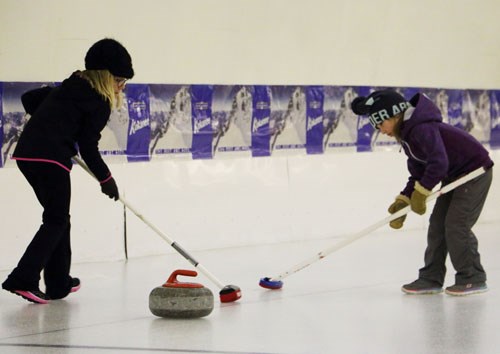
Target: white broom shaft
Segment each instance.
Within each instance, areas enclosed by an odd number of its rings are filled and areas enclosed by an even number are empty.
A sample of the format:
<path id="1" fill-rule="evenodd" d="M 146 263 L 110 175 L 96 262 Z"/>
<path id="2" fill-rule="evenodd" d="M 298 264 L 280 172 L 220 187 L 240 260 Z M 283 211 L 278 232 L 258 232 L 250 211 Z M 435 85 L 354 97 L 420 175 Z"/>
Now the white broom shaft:
<path id="1" fill-rule="evenodd" d="M 296 265 L 292 268 L 276 277 L 270 278 L 271 281 L 278 281 L 305 268 L 315 262 L 320 260 L 330 254 L 346 246 L 360 238 L 372 232 L 382 226 L 406 214 L 411 210 L 410 206 L 406 206 L 406 207 L 393 214 L 390 215 L 376 223 L 348 237 L 342 241 L 318 253 L 314 256 Z M 447 193 L 461 185 L 479 176 L 485 172 L 485 169 L 481 167 L 460 178 L 437 191 L 431 194 L 426 200 L 427 203 L 436 199 L 441 195 Z"/>
<path id="2" fill-rule="evenodd" d="M 185 250 L 173 240 L 170 238 L 157 227 L 144 217 L 137 209 L 130 205 L 131 204 L 120 195 L 119 199 L 125 207 L 129 209 L 133 213 L 142 221 L 166 241 L 195 267 L 201 271 L 208 278 L 221 289 L 225 287 L 219 280 L 197 261 Z M 93 177 L 95 178 L 94 174 L 90 170 L 86 164 L 79 157 L 75 156 L 72 158 L 86 171 Z"/>
<path id="3" fill-rule="evenodd" d="M 184 249 L 176 242 L 170 238 L 163 232 L 157 227 L 148 220 L 125 200 L 124 198 L 120 196 L 120 201 L 141 220 L 161 237 L 165 240 L 177 251 L 195 267 L 198 269 L 214 283 L 221 289 L 225 286 L 212 274 L 196 260 Z"/>

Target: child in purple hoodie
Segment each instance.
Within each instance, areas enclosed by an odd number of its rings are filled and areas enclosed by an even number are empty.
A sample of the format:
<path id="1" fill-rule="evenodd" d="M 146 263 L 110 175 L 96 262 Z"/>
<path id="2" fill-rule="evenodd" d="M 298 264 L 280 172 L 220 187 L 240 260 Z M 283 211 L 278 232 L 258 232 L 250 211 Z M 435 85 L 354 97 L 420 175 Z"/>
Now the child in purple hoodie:
<path id="1" fill-rule="evenodd" d="M 412 211 L 421 215 L 426 212 L 426 199 L 439 182 L 443 186 L 478 168 L 484 167 L 485 173 L 437 199 L 430 217 L 425 255 L 425 266 L 419 270 L 418 280 L 402 286 L 402 291 L 408 294 L 432 294 L 442 292 L 446 271 L 446 259 L 448 252 L 455 271 L 455 284 L 446 288 L 445 292 L 450 295 L 467 295 L 487 291 L 486 274 L 481 264 L 478 248 L 478 241 L 472 230 L 483 208 L 492 180 L 492 162 L 486 149 L 471 134 L 443 122 L 441 113 L 434 103 L 422 94 L 417 94 L 408 101 L 394 90 L 373 91 L 368 97 L 357 97 L 352 103 L 351 107 L 354 113 L 360 115 L 369 115 L 370 124 L 383 134 L 393 137 L 401 144 L 408 158 L 407 165 L 410 176 L 406 185 L 387 210 L 393 214 L 410 204 Z M 397 229 L 402 228 L 406 215 L 391 222 L 390 227 Z"/>

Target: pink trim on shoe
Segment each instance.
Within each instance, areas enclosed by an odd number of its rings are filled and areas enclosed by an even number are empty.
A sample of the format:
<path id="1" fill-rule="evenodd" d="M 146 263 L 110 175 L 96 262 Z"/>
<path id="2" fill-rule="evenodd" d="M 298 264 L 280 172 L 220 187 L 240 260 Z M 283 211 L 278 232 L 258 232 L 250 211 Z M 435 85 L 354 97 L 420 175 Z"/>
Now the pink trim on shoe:
<path id="1" fill-rule="evenodd" d="M 78 285 L 71 288 L 70 293 L 73 293 L 78 291 L 81 287 L 81 283 L 79 284 Z"/>
<path id="2" fill-rule="evenodd" d="M 18 295 L 31 302 L 41 304 L 47 304 L 49 301 L 45 299 L 43 299 L 37 296 L 33 293 L 29 291 L 17 290 L 15 290 L 12 292 Z"/>

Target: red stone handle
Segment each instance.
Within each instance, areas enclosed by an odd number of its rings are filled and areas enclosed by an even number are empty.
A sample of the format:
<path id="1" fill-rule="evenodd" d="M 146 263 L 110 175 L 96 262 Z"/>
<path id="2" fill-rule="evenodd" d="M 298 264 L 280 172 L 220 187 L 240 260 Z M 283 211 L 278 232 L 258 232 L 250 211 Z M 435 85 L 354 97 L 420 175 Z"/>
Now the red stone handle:
<path id="1" fill-rule="evenodd" d="M 202 288 L 203 286 L 204 285 L 198 283 L 184 282 L 180 282 L 177 280 L 177 276 L 180 275 L 185 276 L 196 277 L 198 273 L 195 271 L 189 270 L 179 269 L 172 272 L 167 281 L 161 286 L 165 287 L 169 287 L 192 288 Z"/>

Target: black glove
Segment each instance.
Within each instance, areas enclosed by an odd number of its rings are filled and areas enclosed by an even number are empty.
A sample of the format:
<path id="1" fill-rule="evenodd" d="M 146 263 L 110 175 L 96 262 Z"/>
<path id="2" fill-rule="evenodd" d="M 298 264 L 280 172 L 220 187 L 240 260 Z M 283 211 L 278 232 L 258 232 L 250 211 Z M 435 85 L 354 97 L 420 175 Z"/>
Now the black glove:
<path id="1" fill-rule="evenodd" d="M 114 199 L 115 201 L 119 199 L 119 193 L 118 188 L 114 179 L 115 178 L 110 178 L 109 180 L 103 183 L 101 183 L 101 189 L 102 193 L 106 194 L 109 198 Z"/>

